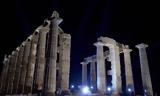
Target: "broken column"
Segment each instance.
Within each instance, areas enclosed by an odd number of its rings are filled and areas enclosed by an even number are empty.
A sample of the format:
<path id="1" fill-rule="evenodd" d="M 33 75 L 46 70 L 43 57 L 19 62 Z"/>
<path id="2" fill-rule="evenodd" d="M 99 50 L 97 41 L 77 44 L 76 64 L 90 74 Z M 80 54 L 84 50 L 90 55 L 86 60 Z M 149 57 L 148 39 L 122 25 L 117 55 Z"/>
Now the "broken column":
<path id="1" fill-rule="evenodd" d="M 20 78 L 21 70 L 22 64 L 22 60 L 24 49 L 24 42 L 20 45 L 19 50 L 17 61 L 15 74 L 15 78 L 13 82 L 13 94 L 17 94 L 18 86 Z"/>
<path id="2" fill-rule="evenodd" d="M 35 72 L 36 72 L 35 83 L 36 86 L 38 91 L 42 91 L 44 80 L 45 70 L 44 72 L 45 68 L 46 61 L 45 56 L 46 42 L 46 36 L 49 30 L 49 25 L 50 25 L 48 21 L 43 21 L 48 24 L 46 25 L 42 25 L 44 26 L 38 27 L 40 28 L 36 30 L 39 31 L 39 37 L 37 49 L 37 61 L 36 65 L 37 63 L 37 68 Z"/>
<path id="3" fill-rule="evenodd" d="M 32 36 L 31 40 L 30 51 L 28 59 L 29 60 L 28 63 L 26 76 L 25 85 L 25 92 L 28 93 L 32 93 L 32 89 L 33 79 L 35 69 L 36 57 L 37 49 L 37 45 L 39 34 L 36 30 Z"/>
<path id="4" fill-rule="evenodd" d="M 139 52 L 140 62 L 141 72 L 143 87 L 144 95 L 151 96 L 153 96 L 153 92 L 151 80 L 149 68 L 147 56 L 146 49 L 147 46 L 148 48 L 148 45 L 141 43 L 143 44 L 139 44 L 135 46 L 138 48 Z"/>
<path id="5" fill-rule="evenodd" d="M 59 64 L 61 65 L 60 68 L 60 76 L 61 74 L 60 86 L 63 93 L 64 94 L 69 94 L 69 82 L 70 66 L 70 56 L 71 42 L 71 38 L 70 34 L 62 33 L 63 34 L 59 34 L 59 43 L 60 41 L 59 46 Z"/>
<path id="6" fill-rule="evenodd" d="M 134 87 L 133 76 L 131 62 L 130 52 L 133 50 L 129 49 L 129 46 L 127 45 L 125 45 L 123 49 L 124 57 L 125 70 L 126 80 L 126 91 L 127 93 L 130 92 L 128 93 L 133 92 L 134 94 Z"/>
<path id="7" fill-rule="evenodd" d="M 19 92 L 17 93 L 24 93 L 25 90 L 24 89 L 26 76 L 28 63 L 29 56 L 30 50 L 31 41 L 31 37 L 30 37 L 25 41 L 24 52 L 23 59 L 22 60 L 22 64 L 21 75 L 19 83 Z"/>
<path id="8" fill-rule="evenodd" d="M 58 36 L 58 25 L 63 21 L 61 20 L 63 19 L 59 18 L 59 14 L 55 11 L 54 11 L 51 18 L 52 20 L 51 19 L 50 30 L 50 34 L 49 34 L 51 38 L 49 40 L 50 44 L 49 47 L 50 51 L 49 49 L 49 55 L 48 59 L 49 57 L 49 62 L 48 67 L 49 65 L 48 69 L 49 67 L 48 72 L 48 80 L 47 84 L 48 82 L 47 87 L 47 96 L 54 96 L 54 94 L 56 90 L 56 72 L 57 56 L 57 52 Z"/>
<path id="9" fill-rule="evenodd" d="M 98 42 L 94 44 L 97 48 L 97 89 L 100 94 L 103 95 L 106 93 L 106 79 L 105 68 L 105 64 L 104 53 L 103 48 L 104 44 L 101 43 L 103 42 Z"/>
<path id="10" fill-rule="evenodd" d="M 81 62 L 82 66 L 82 84 L 83 86 L 87 86 L 87 63 L 85 62 Z"/>

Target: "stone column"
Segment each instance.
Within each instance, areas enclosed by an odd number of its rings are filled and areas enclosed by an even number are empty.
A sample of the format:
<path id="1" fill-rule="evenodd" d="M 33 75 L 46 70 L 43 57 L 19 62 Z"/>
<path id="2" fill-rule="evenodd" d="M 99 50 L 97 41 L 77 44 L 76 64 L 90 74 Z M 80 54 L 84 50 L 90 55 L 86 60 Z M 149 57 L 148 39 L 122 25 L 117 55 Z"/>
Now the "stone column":
<path id="1" fill-rule="evenodd" d="M 48 21 L 45 22 L 48 22 L 48 23 L 45 27 L 44 24 L 39 30 L 39 37 L 37 49 L 37 64 L 36 62 L 37 66 L 36 73 L 35 83 L 38 91 L 42 91 L 43 87 L 44 83 L 43 85 L 44 81 L 45 69 L 46 60 L 45 57 L 45 53 L 46 49 L 45 51 L 46 47 L 46 36 L 49 30 L 49 24 L 50 26 L 49 22 Z"/>
<path id="2" fill-rule="evenodd" d="M 82 85 L 85 86 L 87 85 L 87 63 L 85 62 L 81 62 L 82 66 Z"/>
<path id="3" fill-rule="evenodd" d="M 49 47 L 50 46 L 49 50 L 50 48 L 49 53 L 50 51 L 49 56 L 49 62 L 48 67 L 49 65 L 48 73 L 47 92 L 47 96 L 54 96 L 54 95 L 56 88 L 56 66 L 57 62 L 56 64 L 57 58 L 57 52 L 58 36 L 58 25 L 63 21 L 61 20 L 63 19 L 59 18 L 59 14 L 55 11 L 54 11 L 52 16 L 51 19 L 52 17 L 50 28 L 50 37 L 51 37 L 49 41 L 50 43 Z"/>
<path id="4" fill-rule="evenodd" d="M 13 82 L 13 94 L 17 94 L 18 86 L 20 78 L 21 70 L 22 64 L 22 60 L 24 49 L 24 41 L 20 46 L 17 60 L 16 69 L 15 74 L 15 78 Z"/>
<path id="5" fill-rule="evenodd" d="M 133 77 L 132 68 L 131 61 L 130 52 L 133 50 L 129 49 L 129 46 L 127 45 L 125 45 L 124 49 L 123 47 L 124 59 L 125 68 L 126 82 L 126 92 L 129 93 L 127 92 L 131 93 L 127 90 L 131 89 L 131 90 L 134 94 L 134 86 Z"/>
<path id="6" fill-rule="evenodd" d="M 104 95 L 106 92 L 106 81 L 105 66 L 105 62 L 103 48 L 104 45 L 100 42 L 98 42 L 94 44 L 97 48 L 97 88 L 100 94 Z"/>
<path id="7" fill-rule="evenodd" d="M 9 76 L 8 80 L 7 91 L 6 90 L 7 94 L 12 94 L 12 90 L 14 77 L 16 64 L 17 53 L 19 53 L 17 51 L 13 51 L 11 55 L 10 61 L 9 72 L 8 76 Z"/>
<path id="8" fill-rule="evenodd" d="M 119 47 L 117 45 L 113 44 L 114 45 L 110 45 L 108 46 L 110 51 L 111 63 L 112 78 L 112 85 L 113 95 L 115 95 L 115 96 L 120 94 L 122 91 L 122 87 L 121 74 L 120 61 L 119 52 L 120 54 L 119 50 Z"/>
<path id="9" fill-rule="evenodd" d="M 31 45 L 30 49 L 29 58 L 27 70 L 25 84 L 25 92 L 28 93 L 32 93 L 32 87 L 33 81 L 33 77 L 35 69 L 36 57 L 37 49 L 37 45 L 39 34 L 37 31 L 35 31 L 31 40 Z"/>
<path id="10" fill-rule="evenodd" d="M 31 37 L 30 37 L 26 40 L 24 48 L 24 53 L 22 61 L 22 65 L 21 74 L 19 85 L 19 92 L 17 93 L 23 93 L 26 91 L 24 89 L 26 76 L 28 63 L 29 56 L 30 50 L 31 41 Z"/>
<path id="11" fill-rule="evenodd" d="M 151 80 L 149 68 L 147 56 L 146 49 L 147 46 L 148 48 L 148 45 L 141 43 L 143 44 L 139 44 L 135 46 L 139 49 L 140 63 L 141 70 L 142 80 L 144 92 L 144 95 L 151 96 L 153 96 L 153 92 Z"/>
<path id="12" fill-rule="evenodd" d="M 0 83 L 0 95 L 2 95 L 2 92 L 4 84 L 5 73 L 7 69 L 7 55 L 4 56 L 3 64 L 3 68 L 1 72 Z"/>
<path id="13" fill-rule="evenodd" d="M 91 80 L 91 84 L 94 89 L 96 89 L 96 81 L 97 83 L 96 76 L 96 62 L 91 62 L 90 67 L 90 74 Z"/>
<path id="14" fill-rule="evenodd" d="M 18 55 L 19 50 L 19 46 L 13 54 L 13 58 L 12 67 L 12 71 L 11 72 L 12 74 L 10 78 L 11 82 L 9 83 L 11 83 L 9 87 L 10 87 L 9 94 L 12 94 L 13 89 L 13 85 L 15 77 L 16 67 Z"/>
<path id="15" fill-rule="evenodd" d="M 60 57 L 59 59 L 59 63 L 61 66 L 60 70 L 61 72 L 60 71 L 61 75 L 61 79 L 60 84 L 62 90 L 64 94 L 68 94 L 69 90 L 69 81 L 70 67 L 70 57 L 71 43 L 71 38 L 70 34 L 62 33 L 63 34 L 59 34 L 59 39 L 60 43 L 59 44 L 59 50 L 60 48 L 59 53 Z"/>

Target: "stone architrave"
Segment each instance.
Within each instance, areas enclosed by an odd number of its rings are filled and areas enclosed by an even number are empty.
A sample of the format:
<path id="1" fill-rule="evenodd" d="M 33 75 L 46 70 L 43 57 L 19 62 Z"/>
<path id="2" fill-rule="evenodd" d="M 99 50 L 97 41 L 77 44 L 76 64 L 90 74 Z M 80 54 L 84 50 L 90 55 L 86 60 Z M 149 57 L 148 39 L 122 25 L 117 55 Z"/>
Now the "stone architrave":
<path id="1" fill-rule="evenodd" d="M 31 39 L 30 51 L 28 61 L 29 59 L 28 64 L 26 76 L 25 85 L 25 92 L 28 93 L 32 93 L 32 89 L 33 79 L 35 68 L 36 58 L 37 48 L 37 44 L 39 36 L 39 34 L 36 30 L 32 36 L 33 36 Z"/>
<path id="2" fill-rule="evenodd" d="M 81 62 L 82 66 L 82 85 L 85 86 L 87 85 L 87 63 L 85 62 Z"/>
<path id="3" fill-rule="evenodd" d="M 150 74 L 148 62 L 146 50 L 146 47 L 148 47 L 148 45 L 141 43 L 143 44 L 139 44 L 135 46 L 138 48 L 139 52 L 140 62 L 141 72 L 143 87 L 144 95 L 151 96 L 153 96 L 153 92 L 151 79 Z"/>
<path id="4" fill-rule="evenodd" d="M 134 91 L 134 87 L 133 76 L 131 62 L 130 52 L 133 50 L 129 49 L 129 46 L 127 45 L 125 45 L 123 49 L 124 57 L 125 70 L 126 80 L 126 91 L 128 94 L 128 91 L 130 88 L 133 93 Z"/>
<path id="5" fill-rule="evenodd" d="M 103 47 L 105 45 L 100 42 L 98 42 L 94 44 L 97 48 L 97 89 L 100 94 L 103 95 L 106 93 L 106 81 L 105 66 L 104 52 Z"/>
<path id="6" fill-rule="evenodd" d="M 20 46 L 17 60 L 16 69 L 15 74 L 15 78 L 13 82 L 13 94 L 17 94 L 18 86 L 20 78 L 21 70 L 22 64 L 22 60 L 24 49 L 24 41 Z"/>
<path id="7" fill-rule="evenodd" d="M 97 83 L 96 76 L 96 62 L 90 62 L 90 75 L 91 79 L 90 77 L 91 81 L 91 85 L 95 90 L 96 86 L 96 81 Z"/>
<path id="8" fill-rule="evenodd" d="M 50 34 L 49 34 L 51 38 L 49 39 L 50 45 L 49 52 L 50 52 L 49 56 L 48 69 L 49 67 L 48 71 L 48 75 L 47 90 L 47 96 L 54 96 L 54 94 L 56 90 L 56 68 L 57 62 L 56 64 L 57 60 L 57 53 L 58 37 L 58 25 L 63 21 L 61 20 L 63 19 L 59 18 L 59 14 L 55 11 L 54 11 L 51 17 L 52 21 L 51 19 L 50 30 Z"/>
<path id="9" fill-rule="evenodd" d="M 24 89 L 26 77 L 27 69 L 29 58 L 30 48 L 31 42 L 31 38 L 33 37 L 29 37 L 25 42 L 24 51 L 24 53 L 22 61 L 22 66 L 20 79 L 19 84 L 19 92 L 17 93 L 23 93 L 26 91 Z"/>
<path id="10" fill-rule="evenodd" d="M 70 67 L 70 56 L 71 42 L 71 38 L 70 34 L 62 33 L 63 34 L 59 34 L 59 43 L 60 41 L 59 46 L 59 64 L 61 65 L 60 68 L 61 66 L 60 71 L 61 78 L 60 82 L 60 86 L 62 90 L 62 91 L 66 92 L 69 91 L 69 81 Z"/>
<path id="11" fill-rule="evenodd" d="M 39 37 L 37 49 L 37 67 L 36 72 L 35 83 L 37 87 L 37 90 L 40 90 L 38 91 L 42 90 L 44 83 L 43 85 L 44 81 L 45 70 L 45 66 L 46 62 L 45 64 L 46 61 L 45 57 L 45 53 L 46 49 L 45 51 L 46 47 L 46 36 L 49 30 L 49 28 L 50 22 L 48 21 L 44 21 L 48 24 L 46 26 L 44 25 L 40 27 L 37 31 L 39 31 Z"/>

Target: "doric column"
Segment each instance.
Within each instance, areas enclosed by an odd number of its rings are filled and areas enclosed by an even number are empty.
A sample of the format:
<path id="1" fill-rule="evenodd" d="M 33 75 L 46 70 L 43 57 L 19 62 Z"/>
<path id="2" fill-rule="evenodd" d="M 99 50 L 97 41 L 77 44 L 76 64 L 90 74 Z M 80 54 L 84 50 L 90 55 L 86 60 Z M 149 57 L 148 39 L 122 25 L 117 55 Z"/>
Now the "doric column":
<path id="1" fill-rule="evenodd" d="M 47 87 L 47 96 L 54 96 L 54 95 L 56 88 L 56 66 L 57 62 L 56 64 L 57 58 L 57 52 L 58 36 L 58 25 L 63 21 L 61 20 L 63 19 L 59 18 L 59 14 L 55 11 L 54 11 L 52 16 L 51 19 L 52 17 L 50 28 L 50 35 L 49 33 L 50 37 L 49 42 L 50 42 L 49 49 L 49 60 L 48 69 L 49 67 L 48 72 L 48 80 L 47 84 L 48 82 Z"/>
<path id="2" fill-rule="evenodd" d="M 31 41 L 31 37 L 30 37 L 25 41 L 24 52 L 23 59 L 22 60 L 22 64 L 21 75 L 19 85 L 19 92 L 17 93 L 23 93 L 26 91 L 24 89 L 26 76 L 28 63 L 29 56 L 30 50 Z"/>
<path id="3" fill-rule="evenodd" d="M 97 88 L 100 94 L 102 94 L 102 95 L 106 93 L 106 80 L 105 67 L 105 63 L 104 54 L 103 47 L 104 45 L 100 42 L 98 42 L 94 44 L 97 48 Z"/>
<path id="4" fill-rule="evenodd" d="M 20 78 L 21 70 L 22 64 L 22 60 L 24 49 L 24 41 L 20 46 L 17 60 L 16 69 L 15 74 L 15 78 L 13 82 L 13 94 L 17 94 L 18 86 Z"/>
<path id="5" fill-rule="evenodd" d="M 4 84 L 5 73 L 7 69 L 7 55 L 4 56 L 3 64 L 3 68 L 1 72 L 0 83 L 0 95 L 2 95 L 2 92 Z"/>
<path id="6" fill-rule="evenodd" d="M 48 24 L 46 26 L 44 25 L 40 27 L 41 28 L 36 31 L 40 30 L 39 31 L 39 37 L 37 49 L 37 64 L 36 62 L 37 66 L 35 73 L 36 72 L 35 82 L 37 89 L 37 90 L 42 91 L 43 86 L 44 84 L 43 85 L 44 81 L 45 69 L 46 60 L 45 58 L 46 44 L 46 36 L 49 30 L 49 24 L 50 26 L 49 22 L 50 23 L 49 21 L 44 21 Z"/>
<path id="7" fill-rule="evenodd" d="M 39 34 L 36 30 L 32 36 L 31 41 L 30 51 L 28 64 L 26 76 L 25 85 L 25 92 L 28 93 L 32 93 L 32 87 L 33 81 L 33 77 L 35 69 L 36 57 L 37 49 L 37 45 Z"/>
<path id="8" fill-rule="evenodd" d="M 133 76 L 131 62 L 130 52 L 133 50 L 129 49 L 129 46 L 127 45 L 125 45 L 123 49 L 124 57 L 125 70 L 126 80 L 126 92 L 129 93 L 131 92 L 129 91 L 130 89 L 133 93 L 134 91 L 134 87 Z"/>
<path id="9" fill-rule="evenodd" d="M 143 44 L 139 44 L 135 46 L 139 49 L 140 63 L 141 70 L 142 82 L 143 84 L 144 94 L 148 96 L 153 96 L 153 93 L 151 80 L 149 68 L 147 56 L 146 49 L 147 46 L 148 48 L 148 45 L 141 43 Z"/>
<path id="10" fill-rule="evenodd" d="M 96 88 L 96 81 L 97 83 L 96 76 L 96 62 L 90 62 L 90 73 L 91 81 L 91 85 L 95 90 Z"/>
<path id="11" fill-rule="evenodd" d="M 85 62 L 81 62 L 82 66 L 82 85 L 85 86 L 87 85 L 87 63 Z"/>
<path id="12" fill-rule="evenodd" d="M 70 57 L 71 43 L 71 38 L 70 34 L 62 33 L 63 34 L 59 34 L 59 43 L 60 41 L 59 46 L 59 54 L 60 58 L 59 59 L 59 63 L 61 66 L 60 70 L 61 72 L 60 71 L 61 75 L 61 80 L 60 82 L 61 86 L 60 86 L 62 90 L 62 91 L 66 92 L 69 91 L 69 81 L 70 67 Z"/>
<path id="13" fill-rule="evenodd" d="M 8 76 L 9 76 L 8 80 L 7 91 L 6 90 L 7 94 L 12 94 L 12 90 L 14 77 L 15 69 L 16 65 L 16 61 L 18 54 L 18 52 L 17 51 L 13 51 L 11 55 L 10 62 L 9 72 Z"/>
<path id="14" fill-rule="evenodd" d="M 119 54 L 120 52 L 119 51 L 119 47 L 117 45 L 113 44 L 114 45 L 110 45 L 108 46 L 110 51 L 111 63 L 112 78 L 112 85 L 113 95 L 118 95 L 122 92 L 122 88 L 121 73 L 120 62 L 120 58 Z"/>

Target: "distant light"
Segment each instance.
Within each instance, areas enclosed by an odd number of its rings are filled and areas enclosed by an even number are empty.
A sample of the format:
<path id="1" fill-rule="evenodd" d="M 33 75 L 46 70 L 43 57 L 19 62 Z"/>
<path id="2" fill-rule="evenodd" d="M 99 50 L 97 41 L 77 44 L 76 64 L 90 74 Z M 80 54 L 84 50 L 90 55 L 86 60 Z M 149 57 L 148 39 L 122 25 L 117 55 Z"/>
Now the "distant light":
<path id="1" fill-rule="evenodd" d="M 85 94 L 89 94 L 90 92 L 89 87 L 88 86 L 84 86 L 83 88 L 82 86 L 82 93 Z"/>
<path id="2" fill-rule="evenodd" d="M 74 85 L 71 85 L 72 90 L 74 87 Z"/>
<path id="3" fill-rule="evenodd" d="M 147 91 L 145 88 L 144 92 L 146 93 Z"/>
<path id="4" fill-rule="evenodd" d="M 131 92 L 131 90 L 132 89 L 128 88 L 128 92 Z"/>
<path id="5" fill-rule="evenodd" d="M 107 90 L 110 91 L 111 91 L 111 87 L 107 87 Z"/>
<path id="6" fill-rule="evenodd" d="M 94 89 L 94 87 L 92 86 L 89 88 Z"/>

